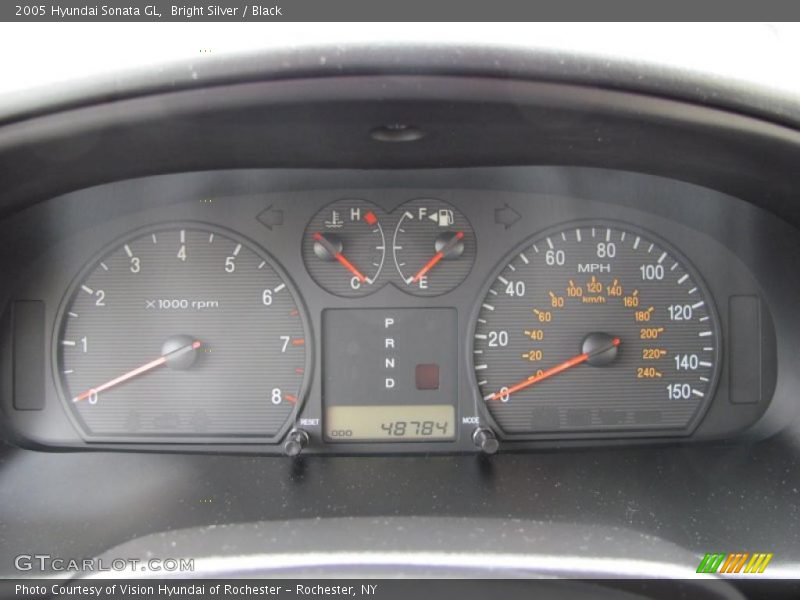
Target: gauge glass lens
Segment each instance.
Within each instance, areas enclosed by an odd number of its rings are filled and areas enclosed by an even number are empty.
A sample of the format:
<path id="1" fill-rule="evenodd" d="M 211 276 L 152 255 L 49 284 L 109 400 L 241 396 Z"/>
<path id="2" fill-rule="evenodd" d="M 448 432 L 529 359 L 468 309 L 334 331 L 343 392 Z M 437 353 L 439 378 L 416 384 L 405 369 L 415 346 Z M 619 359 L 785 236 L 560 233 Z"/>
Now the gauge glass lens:
<path id="1" fill-rule="evenodd" d="M 395 266 L 402 280 L 401 289 L 418 296 L 436 296 L 450 291 L 459 285 L 469 273 L 475 260 L 476 246 L 474 233 L 465 216 L 452 206 L 438 199 L 418 199 L 407 203 L 396 209 L 399 216 L 393 237 L 393 255 Z"/>
<path id="2" fill-rule="evenodd" d="M 55 351 L 57 375 L 67 408 L 87 437 L 167 438 L 171 441 L 246 437 L 268 441 L 286 429 L 303 397 L 310 357 L 306 319 L 294 290 L 278 266 L 256 246 L 238 235 L 205 226 L 187 224 L 153 230 L 133 237 L 88 266 L 70 292 L 60 315 Z"/>
<path id="3" fill-rule="evenodd" d="M 477 385 L 491 419 L 507 435 L 655 430 L 679 430 L 687 433 L 698 421 L 713 393 L 719 370 L 719 328 L 712 302 L 697 274 L 682 257 L 652 236 L 623 226 L 599 224 L 578 224 L 537 237 L 510 256 L 492 281 L 480 307 L 474 331 L 473 361 Z"/>
<path id="4" fill-rule="evenodd" d="M 333 294 L 345 297 L 361 297 L 374 292 L 381 284 L 380 278 L 384 267 L 386 245 L 382 223 L 382 212 L 371 203 L 356 199 L 344 199 L 333 203 L 319 212 L 307 226 L 302 245 L 303 258 L 308 272 L 318 285 Z"/>

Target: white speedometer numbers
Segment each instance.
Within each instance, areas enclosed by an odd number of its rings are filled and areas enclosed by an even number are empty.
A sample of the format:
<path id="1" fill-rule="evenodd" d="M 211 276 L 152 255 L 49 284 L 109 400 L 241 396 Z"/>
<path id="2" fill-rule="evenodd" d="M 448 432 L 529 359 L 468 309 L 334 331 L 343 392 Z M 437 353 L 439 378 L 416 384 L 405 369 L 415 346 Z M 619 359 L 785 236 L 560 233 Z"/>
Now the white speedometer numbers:
<path id="1" fill-rule="evenodd" d="M 507 436 L 571 432 L 596 433 L 652 431 L 688 432 L 702 414 L 717 379 L 719 348 L 717 319 L 703 285 L 686 261 L 648 235 L 613 225 L 599 224 L 578 224 L 534 238 L 507 259 L 485 294 L 475 327 L 473 353 L 475 375 L 484 404 L 495 423 Z"/>

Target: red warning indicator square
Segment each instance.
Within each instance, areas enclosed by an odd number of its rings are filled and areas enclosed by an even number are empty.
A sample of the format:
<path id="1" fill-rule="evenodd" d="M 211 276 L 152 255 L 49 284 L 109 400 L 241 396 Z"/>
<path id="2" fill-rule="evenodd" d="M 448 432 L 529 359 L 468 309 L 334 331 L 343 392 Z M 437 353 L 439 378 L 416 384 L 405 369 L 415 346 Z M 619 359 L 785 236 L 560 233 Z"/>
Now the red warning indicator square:
<path id="1" fill-rule="evenodd" d="M 439 364 L 417 364 L 415 371 L 415 376 L 416 388 L 419 390 L 435 390 L 439 389 Z"/>
<path id="2" fill-rule="evenodd" d="M 378 220 L 375 214 L 371 211 L 370 211 L 365 214 L 364 219 L 370 226 L 374 225 Z"/>

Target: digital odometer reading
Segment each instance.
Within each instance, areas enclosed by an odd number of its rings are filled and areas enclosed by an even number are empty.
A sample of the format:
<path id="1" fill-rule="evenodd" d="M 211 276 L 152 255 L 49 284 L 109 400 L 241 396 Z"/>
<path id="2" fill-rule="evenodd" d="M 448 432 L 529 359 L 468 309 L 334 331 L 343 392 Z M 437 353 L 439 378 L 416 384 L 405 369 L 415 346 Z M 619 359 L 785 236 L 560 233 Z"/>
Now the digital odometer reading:
<path id="1" fill-rule="evenodd" d="M 453 439 L 455 434 L 455 408 L 451 405 L 396 405 L 374 406 L 354 406 L 333 406 L 327 409 L 326 418 L 328 437 L 344 441 L 404 441 L 447 440 Z"/>
<path id="2" fill-rule="evenodd" d="M 57 374 L 67 407 L 87 437 L 150 439 L 173 442 L 203 439 L 236 441 L 243 437 L 268 442 L 288 426 L 302 399 L 310 357 L 305 320 L 297 297 L 280 270 L 257 246 L 235 234 L 202 225 L 177 225 L 150 230 L 123 242 L 89 265 L 79 277 L 63 306 L 55 349 Z"/>
<path id="3" fill-rule="evenodd" d="M 473 354 L 475 376 L 482 398 L 492 418 L 506 435 L 564 432 L 598 432 L 652 430 L 688 431 L 698 420 L 712 395 L 717 377 L 720 339 L 716 316 L 702 284 L 687 262 L 648 235 L 613 225 L 599 224 L 578 224 L 537 237 L 513 254 L 492 282 L 482 303 L 475 328 Z"/>

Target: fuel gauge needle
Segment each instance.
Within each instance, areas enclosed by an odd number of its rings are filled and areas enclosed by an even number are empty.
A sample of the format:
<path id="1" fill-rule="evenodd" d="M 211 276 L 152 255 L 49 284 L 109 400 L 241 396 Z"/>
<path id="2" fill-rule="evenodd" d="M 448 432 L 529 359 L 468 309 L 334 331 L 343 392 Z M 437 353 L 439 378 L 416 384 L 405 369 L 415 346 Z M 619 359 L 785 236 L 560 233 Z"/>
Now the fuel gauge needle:
<path id="1" fill-rule="evenodd" d="M 199 341 L 195 341 L 190 344 L 163 355 L 156 359 L 130 371 L 99 386 L 90 389 L 74 397 L 72 401 L 77 403 L 95 394 L 97 394 L 163 365 L 167 363 L 168 359 L 178 356 L 190 350 L 195 350 L 201 347 L 202 343 Z"/>
<path id="2" fill-rule="evenodd" d="M 447 255 L 464 237 L 464 233 L 462 231 L 458 231 L 416 274 L 409 280 L 406 282 L 409 284 L 418 282 L 423 277 Z"/>
<path id="3" fill-rule="evenodd" d="M 341 264 L 353 275 L 361 282 L 372 283 L 328 240 L 325 236 L 318 232 L 313 233 L 313 239 L 318 242 Z"/>

